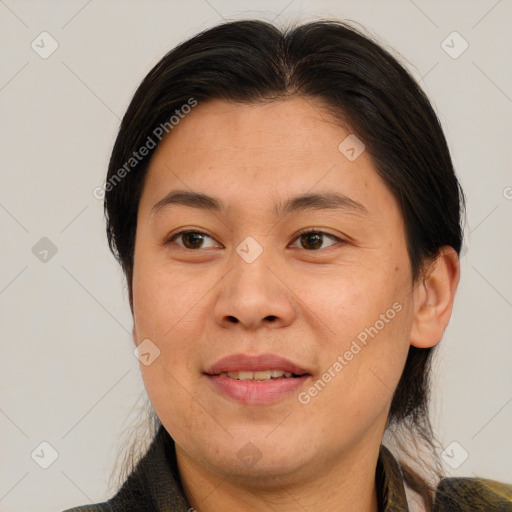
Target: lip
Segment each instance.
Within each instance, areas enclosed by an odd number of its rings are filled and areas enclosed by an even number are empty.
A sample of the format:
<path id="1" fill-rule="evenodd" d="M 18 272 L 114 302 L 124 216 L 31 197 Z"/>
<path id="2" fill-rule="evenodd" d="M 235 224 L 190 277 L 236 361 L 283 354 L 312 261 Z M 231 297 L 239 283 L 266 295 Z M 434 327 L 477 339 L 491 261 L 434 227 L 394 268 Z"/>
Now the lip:
<path id="1" fill-rule="evenodd" d="M 274 380 L 258 381 L 242 381 L 218 375 L 205 375 L 216 391 L 245 405 L 268 405 L 280 401 L 293 393 L 295 397 L 300 389 L 311 378 L 311 374 L 305 374 L 300 377 L 280 378 Z"/>
<path id="2" fill-rule="evenodd" d="M 271 353 L 257 355 L 235 354 L 220 359 L 205 371 L 205 375 L 216 391 L 221 393 L 230 398 L 247 405 L 266 405 L 274 403 L 299 390 L 312 376 L 308 370 L 285 358 Z M 260 381 L 243 381 L 219 375 L 221 373 L 233 371 L 260 371 L 269 369 L 280 370 L 297 375 L 297 377 L 282 378 Z"/>
<path id="3" fill-rule="evenodd" d="M 303 368 L 287 359 L 277 355 L 269 353 L 256 355 L 238 354 L 230 355 L 220 359 L 208 368 L 204 373 L 210 376 L 218 375 L 223 372 L 246 371 L 260 371 L 269 369 L 280 370 L 298 375 L 310 374 L 307 369 Z"/>

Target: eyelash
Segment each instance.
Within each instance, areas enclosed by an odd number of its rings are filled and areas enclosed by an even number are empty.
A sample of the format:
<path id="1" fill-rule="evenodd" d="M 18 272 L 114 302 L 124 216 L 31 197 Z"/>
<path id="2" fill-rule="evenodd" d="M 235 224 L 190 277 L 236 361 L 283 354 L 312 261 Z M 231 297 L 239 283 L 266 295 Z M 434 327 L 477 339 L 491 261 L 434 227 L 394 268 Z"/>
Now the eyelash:
<path id="1" fill-rule="evenodd" d="M 322 234 L 333 239 L 337 242 L 346 243 L 345 241 L 331 234 L 316 228 L 307 228 L 297 233 L 297 234 L 293 240 L 293 243 L 303 235 L 309 233 Z M 193 233 L 196 234 L 200 234 L 213 238 L 205 232 L 198 229 L 191 230 L 189 229 L 185 229 L 172 234 L 164 242 L 164 246 L 170 245 L 173 242 L 181 235 Z M 316 252 L 327 249 L 332 246 L 323 249 L 319 249 L 313 250 L 303 249 L 309 252 Z M 178 246 L 182 249 L 189 251 L 198 251 L 201 249 L 191 249 L 184 247 Z"/>

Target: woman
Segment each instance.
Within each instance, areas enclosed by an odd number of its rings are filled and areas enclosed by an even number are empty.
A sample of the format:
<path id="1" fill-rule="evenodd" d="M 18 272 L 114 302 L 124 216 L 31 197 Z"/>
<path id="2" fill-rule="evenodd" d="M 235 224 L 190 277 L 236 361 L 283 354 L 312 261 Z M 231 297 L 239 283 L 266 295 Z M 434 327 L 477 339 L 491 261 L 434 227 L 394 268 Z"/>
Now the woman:
<path id="1" fill-rule="evenodd" d="M 209 511 L 310 510 L 363 512 L 410 510 L 512 510 L 512 485 L 484 479 L 441 478 L 428 412 L 429 363 L 449 321 L 460 274 L 458 258 L 462 243 L 464 200 L 440 124 L 426 96 L 405 69 L 388 52 L 349 25 L 341 22 L 315 22 L 282 31 L 260 20 L 224 23 L 193 37 L 168 53 L 143 80 L 126 112 L 112 154 L 104 190 L 109 244 L 125 272 L 134 322 L 133 334 L 146 390 L 159 423 L 152 445 L 116 495 L 106 503 L 71 509 L 106 511 Z M 383 445 L 384 435 L 401 433 L 416 441 L 399 458 Z M 425 466 L 425 449 L 434 454 Z"/>

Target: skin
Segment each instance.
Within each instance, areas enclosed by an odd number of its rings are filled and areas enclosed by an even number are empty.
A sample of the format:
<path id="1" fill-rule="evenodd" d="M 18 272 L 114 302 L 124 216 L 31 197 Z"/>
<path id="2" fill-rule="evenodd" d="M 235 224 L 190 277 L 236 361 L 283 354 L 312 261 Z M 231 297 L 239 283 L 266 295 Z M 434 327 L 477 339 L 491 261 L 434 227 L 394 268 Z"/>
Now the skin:
<path id="1" fill-rule="evenodd" d="M 409 345 L 426 348 L 439 343 L 450 317 L 460 272 L 456 251 L 444 246 L 424 277 L 413 287 L 402 217 L 396 200 L 376 172 L 368 150 L 351 162 L 337 148 L 351 132 L 330 118 L 315 99 L 295 98 L 262 104 L 243 104 L 214 100 L 197 105 L 163 140 L 152 157 L 139 206 L 133 272 L 134 322 L 133 335 L 135 345 L 148 338 L 162 351 L 150 366 L 140 365 L 147 393 L 160 420 L 175 441 L 180 474 L 189 503 L 200 512 L 224 510 L 253 511 L 274 510 L 377 511 L 375 469 L 391 400 L 405 363 Z M 350 346 L 359 333 L 375 323 L 396 302 L 403 307 L 353 359 L 307 404 L 301 403 L 294 392 L 272 405 L 246 405 L 218 393 L 202 372 L 220 358 L 233 353 L 259 354 L 269 352 L 284 356 L 313 373 L 310 381 L 301 391 L 307 390 Z M 351 211 L 313 210 L 292 213 L 280 220 L 272 215 L 274 203 L 300 193 L 339 191 L 366 206 L 367 215 Z M 228 205 L 222 214 L 173 204 L 152 215 L 151 208 L 173 189 L 198 191 L 216 196 Z M 253 263 L 247 263 L 235 250 L 248 235 L 254 238 L 264 251 Z M 185 235 L 165 246 L 165 239 L 180 228 L 197 229 L 208 234 L 195 250 Z M 236 455 L 250 441 L 261 458 L 252 466 Z M 327 233 L 315 248 L 315 240 L 298 238 L 299 230 L 312 227 Z"/>

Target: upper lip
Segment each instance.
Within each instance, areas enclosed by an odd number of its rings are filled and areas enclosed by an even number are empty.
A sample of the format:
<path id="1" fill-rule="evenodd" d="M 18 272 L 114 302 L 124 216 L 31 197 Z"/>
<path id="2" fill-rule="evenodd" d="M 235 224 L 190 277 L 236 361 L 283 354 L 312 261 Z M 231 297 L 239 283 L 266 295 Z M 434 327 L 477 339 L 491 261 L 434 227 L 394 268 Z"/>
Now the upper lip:
<path id="1" fill-rule="evenodd" d="M 217 375 L 224 372 L 247 371 L 280 370 L 298 375 L 308 374 L 309 372 L 305 369 L 287 359 L 274 354 L 267 353 L 257 355 L 235 354 L 224 357 L 220 359 L 208 368 L 205 373 L 211 375 Z"/>

